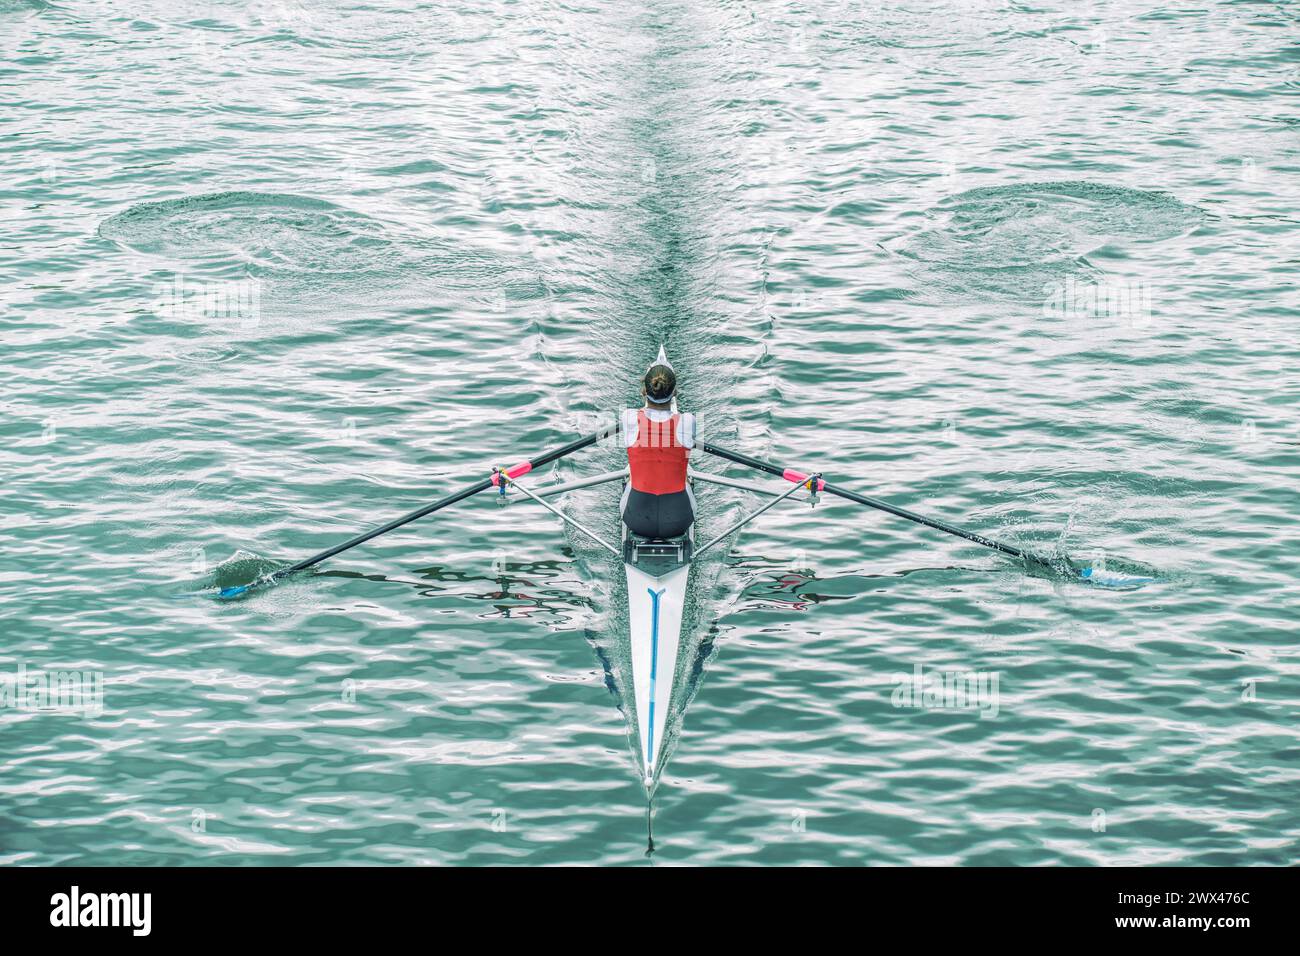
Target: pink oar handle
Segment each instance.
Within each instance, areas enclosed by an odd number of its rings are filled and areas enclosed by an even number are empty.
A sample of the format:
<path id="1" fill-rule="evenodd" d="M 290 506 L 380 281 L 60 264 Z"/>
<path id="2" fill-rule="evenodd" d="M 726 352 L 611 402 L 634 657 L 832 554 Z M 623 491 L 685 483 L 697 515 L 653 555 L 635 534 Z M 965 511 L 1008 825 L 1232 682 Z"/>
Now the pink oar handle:
<path id="1" fill-rule="evenodd" d="M 810 475 L 791 469 L 785 469 L 783 473 L 785 480 L 797 483 L 802 483 L 807 481 L 810 477 Z M 816 491 L 820 492 L 824 490 L 826 484 L 824 480 L 818 478 Z"/>
<path id="2" fill-rule="evenodd" d="M 500 469 L 508 478 L 514 479 L 528 473 L 532 470 L 533 466 L 532 462 L 526 461 L 515 465 L 507 469 Z M 491 482 L 493 486 L 499 486 L 500 482 L 500 477 L 497 471 L 494 471 L 491 477 Z"/>

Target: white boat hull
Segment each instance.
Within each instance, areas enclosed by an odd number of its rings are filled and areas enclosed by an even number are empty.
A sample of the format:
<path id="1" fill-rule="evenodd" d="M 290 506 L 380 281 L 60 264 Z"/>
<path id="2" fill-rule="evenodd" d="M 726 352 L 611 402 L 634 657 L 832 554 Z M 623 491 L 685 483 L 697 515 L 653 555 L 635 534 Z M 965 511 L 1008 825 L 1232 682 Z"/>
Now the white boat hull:
<path id="1" fill-rule="evenodd" d="M 689 565 L 683 565 L 659 577 L 647 573 L 631 564 L 626 564 L 636 731 L 639 739 L 645 785 L 651 786 L 663 759 L 663 751 L 675 684 Z"/>

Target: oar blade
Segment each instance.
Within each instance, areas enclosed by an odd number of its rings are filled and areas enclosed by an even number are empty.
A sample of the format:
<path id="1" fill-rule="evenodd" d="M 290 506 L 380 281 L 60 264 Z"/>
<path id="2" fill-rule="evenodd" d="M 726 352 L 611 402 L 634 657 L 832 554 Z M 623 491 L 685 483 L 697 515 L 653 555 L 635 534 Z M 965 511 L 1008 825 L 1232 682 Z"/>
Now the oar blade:
<path id="1" fill-rule="evenodd" d="M 1162 580 L 1155 576 L 1125 573 L 1104 568 L 1085 567 L 1078 569 L 1079 579 L 1093 586 L 1118 590 L 1134 589 L 1153 583 L 1158 583 Z"/>

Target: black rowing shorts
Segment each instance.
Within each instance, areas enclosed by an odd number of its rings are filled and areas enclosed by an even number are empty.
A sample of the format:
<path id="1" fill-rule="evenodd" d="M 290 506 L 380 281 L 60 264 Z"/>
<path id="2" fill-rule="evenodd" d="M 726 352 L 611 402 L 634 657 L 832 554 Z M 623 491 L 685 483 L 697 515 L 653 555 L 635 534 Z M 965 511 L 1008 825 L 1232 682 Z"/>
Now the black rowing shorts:
<path id="1" fill-rule="evenodd" d="M 677 537 L 686 533 L 694 519 L 691 497 L 685 490 L 676 493 L 657 495 L 630 489 L 623 515 L 624 522 L 632 532 L 643 537 L 661 539 Z"/>

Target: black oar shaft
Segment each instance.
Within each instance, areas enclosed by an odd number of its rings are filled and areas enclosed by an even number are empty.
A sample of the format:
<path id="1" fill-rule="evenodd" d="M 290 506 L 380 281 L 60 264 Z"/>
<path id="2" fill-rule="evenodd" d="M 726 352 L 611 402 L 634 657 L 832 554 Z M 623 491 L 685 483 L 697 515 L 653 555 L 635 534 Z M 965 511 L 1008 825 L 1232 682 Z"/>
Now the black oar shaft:
<path id="1" fill-rule="evenodd" d="M 466 499 L 494 486 L 493 479 L 487 478 L 464 488 L 442 499 L 394 519 L 386 524 L 365 532 L 339 544 L 273 573 L 271 577 L 276 579 L 310 567 L 320 562 L 418 519 Z M 545 453 L 527 463 L 531 469 L 543 466 L 591 445 L 612 432 L 612 426 Z"/>
<path id="2" fill-rule="evenodd" d="M 821 488 L 826 492 L 850 501 L 885 512 L 956 536 L 1018 558 L 1023 558 L 1028 555 L 1022 550 L 995 540 L 960 528 L 943 521 L 921 515 L 885 502 L 825 483 Z M 699 443 L 701 450 L 730 461 L 783 478 L 787 477 L 788 470 L 764 461 L 708 443 Z"/>

